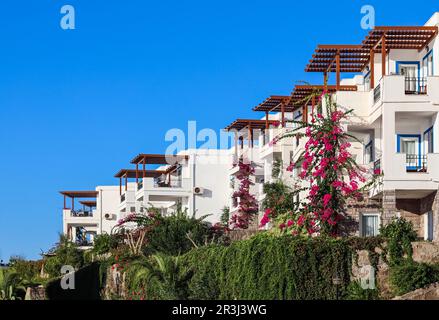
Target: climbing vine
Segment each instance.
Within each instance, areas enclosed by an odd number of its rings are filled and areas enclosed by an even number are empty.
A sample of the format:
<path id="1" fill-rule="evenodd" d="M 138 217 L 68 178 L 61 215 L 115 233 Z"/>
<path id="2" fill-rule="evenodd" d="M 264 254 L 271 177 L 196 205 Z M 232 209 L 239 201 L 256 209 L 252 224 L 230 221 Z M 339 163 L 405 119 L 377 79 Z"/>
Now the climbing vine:
<path id="1" fill-rule="evenodd" d="M 238 162 L 239 170 L 236 177 L 239 181 L 240 185 L 238 190 L 233 193 L 232 197 L 234 201 L 238 203 L 238 209 L 232 216 L 229 223 L 231 229 L 248 229 L 250 223 L 252 219 L 258 212 L 258 203 L 254 195 L 251 194 L 250 189 L 252 185 L 255 185 L 251 179 L 255 172 L 254 164 L 241 161 L 242 162 Z"/>

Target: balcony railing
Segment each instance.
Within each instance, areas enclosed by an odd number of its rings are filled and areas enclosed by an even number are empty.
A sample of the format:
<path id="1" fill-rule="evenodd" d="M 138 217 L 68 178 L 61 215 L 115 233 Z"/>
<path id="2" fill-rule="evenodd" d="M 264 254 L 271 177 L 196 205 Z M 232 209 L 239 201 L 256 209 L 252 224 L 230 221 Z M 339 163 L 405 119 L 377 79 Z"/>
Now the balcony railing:
<path id="1" fill-rule="evenodd" d="M 71 210 L 70 215 L 72 217 L 93 217 L 93 213 L 92 211 L 76 210 Z"/>
<path id="2" fill-rule="evenodd" d="M 381 171 L 381 159 L 378 159 L 374 161 L 374 167 L 373 165 L 374 174 L 379 174 L 383 173 Z"/>
<path id="3" fill-rule="evenodd" d="M 405 77 L 405 93 L 408 94 L 419 94 L 424 95 L 422 94 L 427 94 L 427 79 L 425 78 L 411 77 Z"/>
<path id="4" fill-rule="evenodd" d="M 373 96 L 374 94 L 374 103 L 378 102 L 380 100 L 381 94 L 381 84 L 378 84 L 374 89 Z"/>
<path id="5" fill-rule="evenodd" d="M 406 168 L 407 172 L 427 172 L 427 157 L 426 155 L 408 154 L 406 156 Z"/>
<path id="6" fill-rule="evenodd" d="M 154 188 L 181 188 L 182 186 L 182 180 L 180 179 L 168 181 L 164 180 L 161 178 L 154 178 Z"/>
<path id="7" fill-rule="evenodd" d="M 93 246 L 93 245 L 92 241 L 88 240 L 76 240 L 75 242 L 77 246 L 84 247 Z"/>

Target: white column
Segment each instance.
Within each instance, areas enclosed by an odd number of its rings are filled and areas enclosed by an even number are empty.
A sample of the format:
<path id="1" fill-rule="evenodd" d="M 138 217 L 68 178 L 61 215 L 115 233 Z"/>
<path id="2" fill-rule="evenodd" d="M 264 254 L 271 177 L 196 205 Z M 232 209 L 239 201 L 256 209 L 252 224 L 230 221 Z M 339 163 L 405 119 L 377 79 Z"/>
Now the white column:
<path id="1" fill-rule="evenodd" d="M 382 135 L 383 139 L 382 144 L 382 161 L 381 163 L 384 174 L 391 173 L 392 169 L 392 164 L 394 160 L 396 153 L 396 135 L 395 128 L 396 130 L 395 121 L 395 111 L 393 106 L 384 105 L 382 115 Z"/>
<path id="2" fill-rule="evenodd" d="M 433 119 L 433 137 L 434 153 L 439 153 L 439 115 L 437 114 L 436 114 Z"/>

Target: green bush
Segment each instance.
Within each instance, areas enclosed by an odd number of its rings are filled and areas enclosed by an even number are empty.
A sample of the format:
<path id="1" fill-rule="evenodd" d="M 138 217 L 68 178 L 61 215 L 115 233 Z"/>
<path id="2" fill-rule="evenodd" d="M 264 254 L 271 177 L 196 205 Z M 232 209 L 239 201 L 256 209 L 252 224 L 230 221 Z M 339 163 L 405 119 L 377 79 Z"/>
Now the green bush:
<path id="1" fill-rule="evenodd" d="M 379 292 L 377 289 L 363 289 L 359 281 L 354 281 L 348 286 L 347 293 L 347 294 L 345 298 L 347 300 L 378 300 L 380 299 Z"/>
<path id="2" fill-rule="evenodd" d="M 110 252 L 110 250 L 117 248 L 119 241 L 117 236 L 111 235 L 105 233 L 103 234 L 97 235 L 94 240 L 93 245 L 92 253 L 99 254 L 97 255 L 104 254 Z"/>
<path id="3" fill-rule="evenodd" d="M 20 257 L 10 257 L 10 268 L 16 272 L 22 280 L 26 286 L 37 286 L 43 282 L 40 276 L 41 271 L 43 264 L 43 260 L 32 261 L 30 260 L 26 260 Z"/>
<path id="4" fill-rule="evenodd" d="M 60 240 L 53 252 L 54 255 L 49 257 L 45 259 L 44 269 L 46 273 L 48 273 L 51 278 L 55 278 L 61 276 L 61 268 L 65 265 L 69 265 L 73 267 L 77 270 L 84 265 L 84 257 L 83 252 L 77 246 L 77 245 L 71 242 L 65 237 L 61 235 Z"/>
<path id="5" fill-rule="evenodd" d="M 276 237 L 266 234 L 262 234 L 245 241 L 236 242 L 228 247 L 220 246 L 208 246 L 193 250 L 183 256 L 185 263 L 194 273 L 188 285 L 190 299 L 197 299 L 258 300 L 262 299 L 273 300 L 291 300 L 334 299 L 344 296 L 350 282 L 351 252 L 346 241 L 322 238 L 311 239 L 303 238 L 295 238 L 290 236 Z M 341 282 L 338 288 L 333 284 L 333 277 L 341 278 Z"/>
<path id="6" fill-rule="evenodd" d="M 159 215 L 154 218 L 158 220 L 158 223 L 147 233 L 147 244 L 145 247 L 145 254 L 147 255 L 159 252 L 168 255 L 172 255 L 174 256 L 185 253 L 194 248 L 195 245 L 200 246 L 213 241 L 218 241 L 223 236 L 220 234 L 218 235 L 208 222 L 202 220 L 206 217 L 197 218 L 188 215 L 186 210 L 178 210 L 175 214 L 164 217 Z"/>
<path id="7" fill-rule="evenodd" d="M 387 251 L 389 255 L 389 263 L 391 266 L 403 263 L 406 258 L 411 260 L 413 251 L 411 243 L 417 239 L 417 235 L 413 228 L 412 222 L 409 222 L 403 218 L 397 218 L 392 220 L 392 222 L 385 226 L 381 228 L 380 233 L 382 236 L 386 238 L 388 242 L 387 247 Z"/>
<path id="8" fill-rule="evenodd" d="M 401 264 L 393 266 L 390 270 L 390 283 L 392 287 L 394 294 L 398 295 L 402 295 L 420 288 L 423 288 L 431 284 L 439 281 L 439 266 L 435 265 L 430 265 L 423 263 L 418 263 L 411 261 L 407 261 Z"/>

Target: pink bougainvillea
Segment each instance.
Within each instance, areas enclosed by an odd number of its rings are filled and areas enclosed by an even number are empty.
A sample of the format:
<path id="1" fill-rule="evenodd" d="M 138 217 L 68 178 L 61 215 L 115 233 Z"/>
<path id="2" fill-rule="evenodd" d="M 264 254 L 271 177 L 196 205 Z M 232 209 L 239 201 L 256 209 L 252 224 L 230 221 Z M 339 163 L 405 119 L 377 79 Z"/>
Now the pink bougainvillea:
<path id="1" fill-rule="evenodd" d="M 271 217 L 277 216 L 275 223 L 281 232 L 297 235 L 318 235 L 322 234 L 333 235 L 337 234 L 339 222 L 344 218 L 345 214 L 346 203 L 349 199 L 361 197 L 363 188 L 358 187 L 363 184 L 365 188 L 366 176 L 366 170 L 358 166 L 349 151 L 350 145 L 349 140 L 353 138 L 345 132 L 342 122 L 346 120 L 349 112 L 338 111 L 336 104 L 331 101 L 330 96 L 324 92 L 319 98 L 319 104 L 316 115 L 311 114 L 311 123 L 299 122 L 299 127 L 294 131 L 302 131 L 302 137 L 306 138 L 305 149 L 298 161 L 287 168 L 290 172 L 295 167 L 301 170 L 299 177 L 304 181 L 309 182 L 306 199 L 300 205 L 299 210 L 283 213 L 277 212 L 273 214 L 272 210 L 266 210 L 262 222 L 265 224 L 271 221 Z M 297 137 L 296 133 L 282 138 Z M 323 112 L 323 101 L 327 107 Z"/>
<path id="2" fill-rule="evenodd" d="M 240 183 L 239 189 L 235 191 L 232 197 L 235 201 L 239 201 L 238 205 L 238 209 L 232 216 L 229 223 L 231 229 L 247 229 L 252 219 L 258 212 L 258 203 L 254 195 L 250 194 L 250 187 L 254 184 L 251 179 L 255 172 L 254 164 L 243 162 L 238 163 L 239 170 L 236 176 Z"/>

